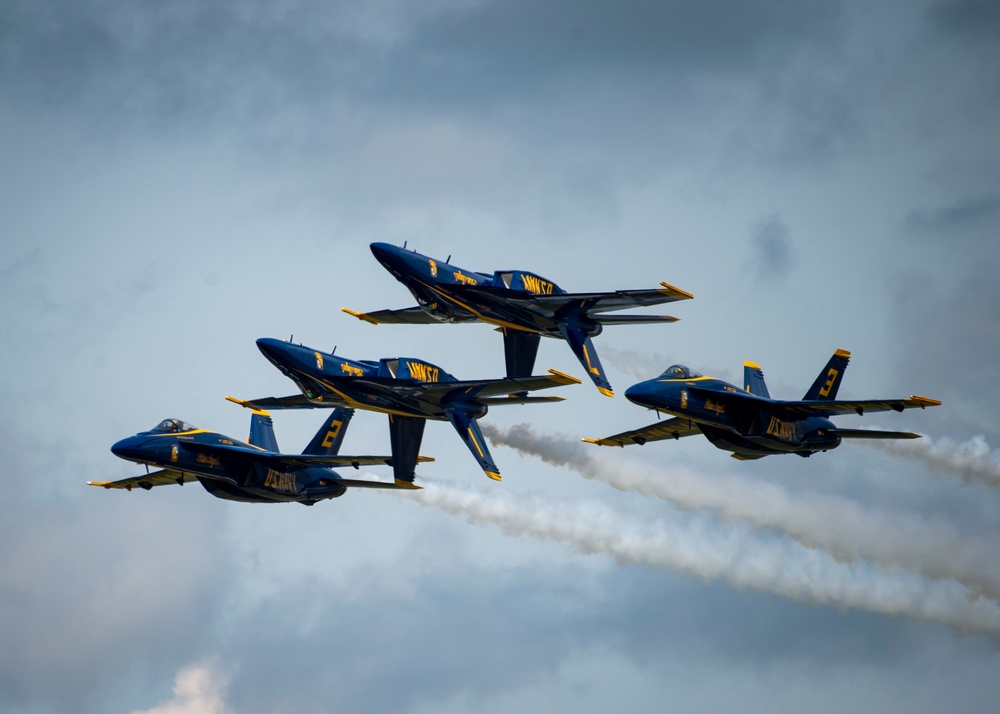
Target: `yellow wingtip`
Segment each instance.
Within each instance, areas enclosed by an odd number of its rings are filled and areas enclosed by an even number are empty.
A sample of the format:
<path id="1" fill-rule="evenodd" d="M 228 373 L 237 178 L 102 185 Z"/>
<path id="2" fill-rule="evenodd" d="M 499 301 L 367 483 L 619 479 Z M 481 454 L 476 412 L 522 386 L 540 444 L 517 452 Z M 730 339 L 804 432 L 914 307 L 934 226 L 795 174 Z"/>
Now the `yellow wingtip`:
<path id="1" fill-rule="evenodd" d="M 238 399 L 226 394 L 225 399 L 240 406 L 256 411 L 253 406 L 249 405 L 247 401 Z"/>
<path id="2" fill-rule="evenodd" d="M 847 358 L 851 358 L 851 353 L 850 351 L 839 348 L 835 350 L 835 356 Z"/>
<path id="3" fill-rule="evenodd" d="M 551 368 L 547 371 L 558 379 L 562 384 L 579 384 L 583 382 L 579 379 Z"/>
<path id="4" fill-rule="evenodd" d="M 420 455 L 418 455 L 417 460 L 418 463 L 434 462 L 436 460 L 435 457 L 431 457 Z"/>
<path id="5" fill-rule="evenodd" d="M 600 445 L 598 439 L 596 439 L 584 437 L 580 441 L 597 445 Z"/>
<path id="6" fill-rule="evenodd" d="M 681 297 L 683 299 L 692 299 L 694 298 L 693 294 L 678 288 L 663 281 L 659 281 L 663 289 L 661 290 L 664 294 Z"/>
<path id="7" fill-rule="evenodd" d="M 922 395 L 912 395 L 911 399 L 919 403 L 920 408 L 924 408 L 932 406 L 938 406 L 943 403 L 939 400 L 933 399 Z"/>
<path id="8" fill-rule="evenodd" d="M 100 482 L 87 481 L 87 485 L 99 487 L 109 488 L 110 482 L 106 481 Z"/>
<path id="9" fill-rule="evenodd" d="M 614 394 L 613 390 L 599 386 L 598 389 L 600 393 L 610 398 L 614 398 L 615 394 Z"/>
<path id="10" fill-rule="evenodd" d="M 379 324 L 379 322 L 371 317 L 365 313 L 357 312 L 345 307 L 342 310 L 342 311 L 359 319 L 363 321 L 369 322 L 371 324 Z"/>
<path id="11" fill-rule="evenodd" d="M 760 365 L 754 362 L 750 361 L 744 361 L 744 365 L 745 367 L 749 367 L 755 369 L 761 369 Z"/>
<path id="12" fill-rule="evenodd" d="M 502 481 L 501 475 L 497 472 L 483 471 L 490 479 L 497 481 Z"/>
<path id="13" fill-rule="evenodd" d="M 394 479 L 394 483 L 398 488 L 408 490 L 420 490 L 424 488 L 412 482 L 399 479 Z"/>

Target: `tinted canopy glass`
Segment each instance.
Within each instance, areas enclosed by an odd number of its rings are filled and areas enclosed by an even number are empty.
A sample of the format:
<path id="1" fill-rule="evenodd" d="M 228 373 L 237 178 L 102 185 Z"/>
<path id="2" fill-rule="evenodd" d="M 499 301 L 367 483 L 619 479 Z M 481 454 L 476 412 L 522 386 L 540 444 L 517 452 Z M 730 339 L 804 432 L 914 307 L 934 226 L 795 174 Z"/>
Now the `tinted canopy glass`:
<path id="1" fill-rule="evenodd" d="M 180 420 L 176 419 L 165 419 L 153 428 L 152 431 L 156 431 L 172 433 L 194 430 L 196 427 Z"/>
<path id="2" fill-rule="evenodd" d="M 684 365 L 676 364 L 667 368 L 667 370 L 660 377 L 672 379 L 687 379 L 701 377 L 702 375 L 696 371 L 691 369 Z"/>

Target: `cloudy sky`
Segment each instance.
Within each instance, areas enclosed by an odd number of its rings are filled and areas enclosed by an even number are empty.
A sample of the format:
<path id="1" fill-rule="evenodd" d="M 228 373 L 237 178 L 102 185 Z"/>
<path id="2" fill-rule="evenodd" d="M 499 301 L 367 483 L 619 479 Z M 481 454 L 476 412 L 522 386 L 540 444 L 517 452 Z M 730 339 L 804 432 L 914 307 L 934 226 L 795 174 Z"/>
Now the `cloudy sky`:
<path id="1" fill-rule="evenodd" d="M 995 711 L 1000 689 L 1000 486 L 997 358 L 1000 340 L 1000 11 L 986 0 L 791 3 L 779 0 L 648 2 L 436 0 L 429 2 L 0 0 L 0 392 L 7 407 L 0 418 L 0 709 L 11 712 L 257 713 L 264 712 L 663 711 Z M 421 356 L 463 379 L 503 375 L 501 339 L 486 326 L 374 327 L 340 312 L 412 305 L 412 298 L 369 254 L 370 241 L 391 241 L 478 271 L 527 268 L 572 291 L 654 287 L 663 279 L 696 295 L 663 311 L 682 318 L 676 325 L 609 328 L 596 342 L 619 397 L 607 400 L 588 384 L 563 388 L 561 404 L 494 409 L 485 420 L 504 482 L 489 483 L 447 424 L 429 424 L 422 451 L 438 459 L 418 471 L 428 488 L 419 494 L 354 493 L 311 507 L 220 502 L 196 486 L 129 493 L 86 488 L 84 481 L 126 478 L 141 468 L 112 457 L 108 446 L 169 416 L 243 438 L 249 415 L 222 398 L 290 394 L 295 388 L 255 350 L 256 337 L 284 337 L 355 358 Z M 851 399 L 925 394 L 945 401 L 940 409 L 841 419 L 843 425 L 915 430 L 928 435 L 915 449 L 877 449 L 857 442 L 807 460 L 789 456 L 739 464 L 701 438 L 611 451 L 577 442 L 645 425 L 652 416 L 619 395 L 675 361 L 733 381 L 747 358 L 762 364 L 773 396 L 799 398 L 836 347 L 854 354 L 841 394 Z M 384 416 L 358 413 L 344 450 L 376 454 L 389 448 Z M 303 448 L 322 419 L 319 413 L 276 414 L 277 440 L 287 452 Z M 545 340 L 536 366 L 584 375 L 565 344 Z"/>

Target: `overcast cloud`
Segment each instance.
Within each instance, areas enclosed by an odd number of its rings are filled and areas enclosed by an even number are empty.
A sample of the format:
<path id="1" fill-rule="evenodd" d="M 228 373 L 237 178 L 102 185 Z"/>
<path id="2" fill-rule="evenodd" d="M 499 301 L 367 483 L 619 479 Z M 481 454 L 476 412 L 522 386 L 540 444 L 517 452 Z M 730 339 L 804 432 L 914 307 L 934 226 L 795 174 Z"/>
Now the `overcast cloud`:
<path id="1" fill-rule="evenodd" d="M 0 0 L 0 368 L 0 480 L 0 710 L 14 712 L 262 712 L 661 711 L 665 700 L 686 711 L 994 711 L 1000 690 L 994 617 L 993 564 L 976 571 L 973 557 L 1000 536 L 1000 489 L 987 477 L 998 463 L 1000 304 L 1000 10 L 985 0 L 797 3 L 765 0 L 689 3 L 448 0 L 409 2 Z M 617 392 L 675 362 L 733 381 L 748 358 L 762 365 L 773 397 L 800 398 L 835 348 L 854 355 L 841 393 L 849 399 L 927 394 L 943 407 L 842 419 L 844 426 L 915 430 L 930 437 L 924 451 L 879 450 L 852 442 L 831 453 L 738 463 L 700 438 L 599 453 L 651 482 L 683 472 L 689 491 L 623 489 L 493 442 L 504 483 L 487 483 L 447 423 L 427 426 L 421 478 L 482 494 L 452 501 L 358 492 L 312 507 L 231 503 L 211 498 L 199 485 L 120 494 L 83 485 L 139 472 L 107 451 L 111 443 L 172 416 L 243 439 L 248 415 L 222 398 L 290 394 L 295 388 L 254 349 L 256 337 L 284 337 L 360 359 L 418 355 L 465 379 L 502 374 L 502 341 L 488 326 L 371 327 L 339 311 L 411 306 L 413 297 L 371 258 L 370 241 L 402 243 L 477 271 L 528 268 L 572 291 L 654 287 L 663 279 L 697 296 L 663 310 L 682 319 L 667 326 L 609 327 L 596 341 Z M 602 436 L 651 423 L 651 413 L 583 385 L 564 388 L 563 403 L 494 409 L 484 420 L 502 431 L 526 422 L 540 435 Z M 948 553 L 927 561 L 900 539 L 871 544 L 824 512 L 829 503 L 864 520 L 874 539 L 884 523 L 947 534 Z M 738 483 L 756 498 L 779 493 L 783 509 L 743 515 L 717 491 L 713 503 L 686 500 L 718 483 Z M 344 449 L 373 454 L 389 447 L 384 416 L 357 414 Z M 308 443 L 321 414 L 276 414 L 277 440 L 289 452 Z M 546 339 L 537 363 L 583 377 L 566 345 Z M 646 535 L 688 534 L 672 548 L 641 538 L 622 545 L 627 525 Z M 795 504 L 806 504 L 826 522 L 795 521 Z M 974 449 L 976 477 L 949 458 Z"/>

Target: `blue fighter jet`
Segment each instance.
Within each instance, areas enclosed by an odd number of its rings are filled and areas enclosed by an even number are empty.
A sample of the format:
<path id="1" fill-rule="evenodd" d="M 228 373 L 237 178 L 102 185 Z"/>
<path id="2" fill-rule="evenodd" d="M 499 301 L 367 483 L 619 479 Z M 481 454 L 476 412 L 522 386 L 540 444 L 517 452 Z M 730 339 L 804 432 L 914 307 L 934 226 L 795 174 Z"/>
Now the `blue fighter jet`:
<path id="1" fill-rule="evenodd" d="M 520 378 L 531 375 L 541 335 L 565 340 L 601 393 L 613 398 L 613 391 L 591 341 L 607 325 L 674 322 L 679 318 L 659 315 L 608 315 L 604 313 L 640 306 L 648 306 L 693 298 L 691 294 L 663 282 L 655 289 L 602 292 L 568 293 L 550 280 L 523 270 L 504 270 L 488 274 L 467 270 L 413 251 L 383 243 L 373 243 L 370 247 L 377 260 L 410 290 L 419 305 L 410 308 L 360 313 L 343 307 L 344 312 L 374 324 L 425 324 L 470 322 L 479 321 L 495 325 L 503 335 L 508 377 Z"/>
<path id="2" fill-rule="evenodd" d="M 136 487 L 148 490 L 156 486 L 186 483 L 197 480 L 212 495 L 222 499 L 256 503 L 295 502 L 310 506 L 321 500 L 339 497 L 349 488 L 418 489 L 411 479 L 390 483 L 342 478 L 328 467 L 335 466 L 392 465 L 389 456 L 341 456 L 337 455 L 353 413 L 351 409 L 337 409 L 324 423 L 302 454 L 283 454 L 279 452 L 270 416 L 266 411 L 255 410 L 251 418 L 250 436 L 247 443 L 220 434 L 197 428 L 178 419 L 166 419 L 150 430 L 117 442 L 110 449 L 115 455 L 147 466 L 147 474 L 112 482 L 87 482 L 94 486 L 131 490 Z M 162 470 L 149 472 L 149 464 Z M 419 457 L 419 461 L 432 461 L 427 457 Z"/>
<path id="3" fill-rule="evenodd" d="M 576 378 L 551 370 L 548 375 L 486 380 L 458 380 L 437 366 L 418 359 L 401 357 L 376 361 L 356 361 L 276 339 L 263 338 L 256 341 L 263 355 L 302 390 L 300 395 L 244 400 L 230 399 L 249 408 L 278 409 L 344 406 L 385 413 L 389 419 L 394 474 L 397 481 L 413 481 L 413 470 L 427 419 L 450 421 L 488 477 L 502 480 L 477 421 L 495 405 L 540 403 L 562 401 L 562 397 L 528 397 L 526 392 L 581 382 Z"/>
<path id="4" fill-rule="evenodd" d="M 770 399 L 761 368 L 753 362 L 744 362 L 744 389 L 714 378 L 704 376 L 682 365 L 673 365 L 657 378 L 636 384 L 624 393 L 630 401 L 657 411 L 672 414 L 674 418 L 635 430 L 600 439 L 583 439 L 588 442 L 604 446 L 622 446 L 703 434 L 718 448 L 732 452 L 733 457 L 740 460 L 750 460 L 773 454 L 794 453 L 804 457 L 838 447 L 843 439 L 919 439 L 916 433 L 838 428 L 828 418 L 837 414 L 875 412 L 941 405 L 940 401 L 921 396 L 912 396 L 907 399 L 837 400 L 837 393 L 850 357 L 850 352 L 838 349 L 800 402 Z"/>

